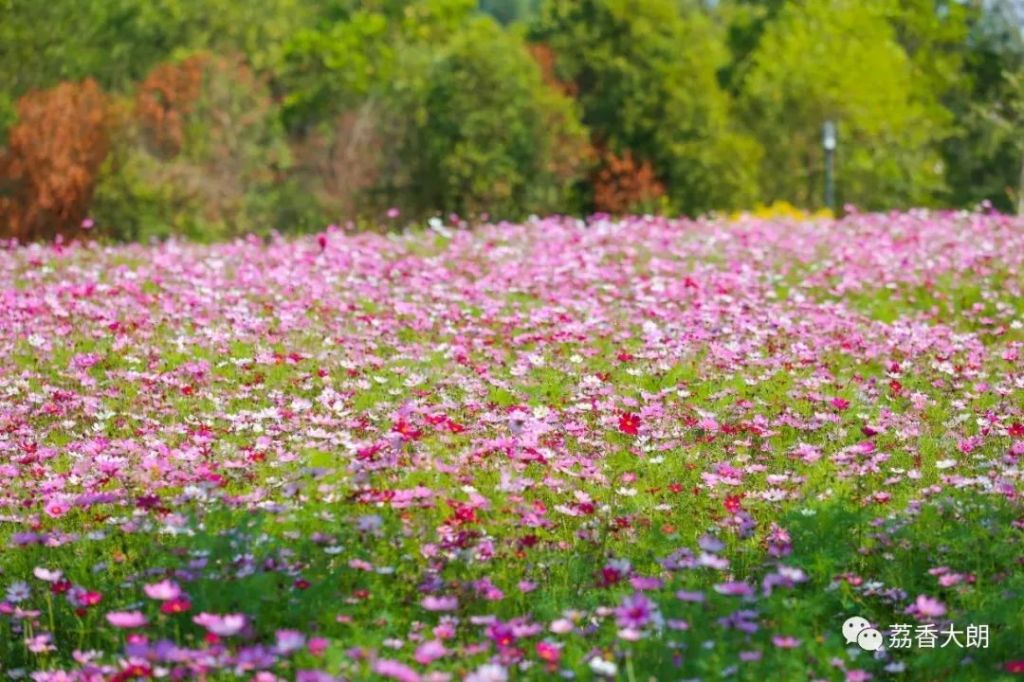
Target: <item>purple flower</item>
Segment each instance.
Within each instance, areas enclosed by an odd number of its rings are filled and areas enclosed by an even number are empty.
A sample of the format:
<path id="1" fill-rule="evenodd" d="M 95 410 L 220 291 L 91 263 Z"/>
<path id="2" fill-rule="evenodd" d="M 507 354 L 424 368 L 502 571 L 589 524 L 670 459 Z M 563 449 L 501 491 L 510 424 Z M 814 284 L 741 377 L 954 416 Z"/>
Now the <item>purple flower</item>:
<path id="1" fill-rule="evenodd" d="M 753 596 L 753 588 L 745 582 L 741 581 L 732 581 L 714 585 L 713 589 L 720 594 L 731 596 L 749 597 Z"/>
<path id="2" fill-rule="evenodd" d="M 622 628 L 639 630 L 643 628 L 657 616 L 657 608 L 646 596 L 640 593 L 626 597 L 614 611 L 617 625 Z"/>

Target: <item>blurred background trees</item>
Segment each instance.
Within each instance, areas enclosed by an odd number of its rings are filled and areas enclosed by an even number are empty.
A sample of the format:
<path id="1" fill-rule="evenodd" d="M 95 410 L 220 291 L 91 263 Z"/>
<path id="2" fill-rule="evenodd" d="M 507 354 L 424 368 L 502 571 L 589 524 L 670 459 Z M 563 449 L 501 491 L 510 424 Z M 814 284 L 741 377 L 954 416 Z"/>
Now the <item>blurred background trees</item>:
<path id="1" fill-rule="evenodd" d="M 835 120 L 840 136 L 836 159 L 838 201 L 870 209 L 912 206 L 973 206 L 984 200 L 1005 211 L 1018 205 L 1024 152 L 1024 13 L 1014 0 L 263 0 L 0 0 L 0 235 L 28 239 L 76 233 L 87 217 L 100 233 L 121 239 L 161 237 L 225 238 L 245 232 L 315 230 L 330 222 L 397 225 L 435 215 L 520 219 L 532 213 L 730 211 L 783 201 L 812 211 L 821 208 L 824 164 L 820 129 L 825 120 Z M 402 218 L 384 220 L 390 208 Z"/>

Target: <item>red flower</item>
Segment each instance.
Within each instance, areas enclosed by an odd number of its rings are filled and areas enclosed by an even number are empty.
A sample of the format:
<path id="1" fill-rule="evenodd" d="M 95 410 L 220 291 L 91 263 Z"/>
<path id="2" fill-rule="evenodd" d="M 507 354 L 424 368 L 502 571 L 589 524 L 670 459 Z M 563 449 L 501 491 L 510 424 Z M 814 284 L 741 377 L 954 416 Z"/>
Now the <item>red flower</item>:
<path id="1" fill-rule="evenodd" d="M 1004 664 L 1004 670 L 1009 673 L 1014 674 L 1024 674 L 1024 659 L 1014 661 L 1010 661 Z"/>
<path id="2" fill-rule="evenodd" d="M 730 513 L 734 514 L 742 509 L 741 503 L 742 497 L 739 495 L 730 495 L 725 498 L 723 505 Z"/>
<path id="3" fill-rule="evenodd" d="M 1009 436 L 1017 438 L 1024 437 L 1024 425 L 1019 422 L 1014 422 L 1009 428 Z"/>
<path id="4" fill-rule="evenodd" d="M 403 440 L 407 442 L 418 439 L 423 433 L 413 425 L 401 418 L 400 417 L 396 424 L 393 426 L 392 431 L 401 435 Z"/>
<path id="5" fill-rule="evenodd" d="M 640 417 L 635 414 L 626 412 L 621 415 L 619 421 L 619 430 L 623 433 L 630 435 L 637 435 L 641 421 Z"/>
<path id="6" fill-rule="evenodd" d="M 94 591 L 86 591 L 77 598 L 80 604 L 87 607 L 96 605 L 100 603 L 102 599 L 102 594 Z"/>
<path id="7" fill-rule="evenodd" d="M 625 351 L 618 352 L 617 359 L 622 363 L 628 362 L 634 359 L 633 355 Z"/>
<path id="8" fill-rule="evenodd" d="M 176 598 L 164 601 L 160 607 L 160 611 L 165 614 L 174 614 L 186 612 L 191 608 L 191 603 L 185 596 L 180 596 Z"/>

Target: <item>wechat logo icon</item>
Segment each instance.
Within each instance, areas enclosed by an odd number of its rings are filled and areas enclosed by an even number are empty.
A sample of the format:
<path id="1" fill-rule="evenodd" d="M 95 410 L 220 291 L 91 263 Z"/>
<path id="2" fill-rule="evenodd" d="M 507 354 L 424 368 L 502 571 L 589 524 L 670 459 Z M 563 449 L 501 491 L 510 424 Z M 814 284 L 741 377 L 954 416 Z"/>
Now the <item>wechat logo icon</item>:
<path id="1" fill-rule="evenodd" d="M 883 634 L 877 629 L 872 627 L 868 620 L 858 616 L 847 618 L 842 627 L 843 637 L 848 644 L 856 644 L 866 651 L 876 651 L 882 648 L 883 642 Z"/>

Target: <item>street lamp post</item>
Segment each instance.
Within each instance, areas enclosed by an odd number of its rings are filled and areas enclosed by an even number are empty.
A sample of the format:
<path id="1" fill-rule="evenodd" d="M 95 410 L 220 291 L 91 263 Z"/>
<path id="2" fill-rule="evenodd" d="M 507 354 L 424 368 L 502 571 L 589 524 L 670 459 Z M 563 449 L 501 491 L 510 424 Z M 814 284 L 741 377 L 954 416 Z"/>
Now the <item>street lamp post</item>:
<path id="1" fill-rule="evenodd" d="M 834 155 L 837 143 L 836 127 L 834 121 L 828 120 L 824 122 L 822 132 L 822 144 L 825 154 L 825 178 L 824 201 L 827 208 L 834 210 L 835 197 L 834 194 Z"/>

